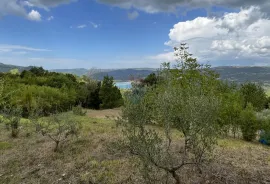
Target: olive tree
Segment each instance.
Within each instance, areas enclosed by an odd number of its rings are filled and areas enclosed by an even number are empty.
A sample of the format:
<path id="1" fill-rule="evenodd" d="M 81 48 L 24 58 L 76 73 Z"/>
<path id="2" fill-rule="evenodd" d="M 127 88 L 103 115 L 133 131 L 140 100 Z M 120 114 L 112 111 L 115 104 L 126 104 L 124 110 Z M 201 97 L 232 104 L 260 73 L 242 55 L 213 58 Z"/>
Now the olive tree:
<path id="1" fill-rule="evenodd" d="M 80 129 L 81 129 L 81 125 L 77 120 L 66 115 L 54 114 L 56 115 L 52 115 L 48 118 L 44 119 L 39 123 L 40 129 L 41 134 L 48 137 L 53 141 L 55 142 L 55 146 L 54 150 L 56 153 L 59 149 L 59 145 L 64 142 L 68 140 L 69 140 L 70 137 L 74 136 L 78 137 Z"/>
<path id="2" fill-rule="evenodd" d="M 122 117 L 119 121 L 124 127 L 123 131 L 126 139 L 126 145 L 130 152 L 138 157 L 142 164 L 144 177 L 150 183 L 155 183 L 166 178 L 168 184 L 174 182 L 178 184 L 182 182 L 181 173 L 182 169 L 189 166 L 202 173 L 201 166 L 208 159 L 207 155 L 212 153 L 218 134 L 218 126 L 217 122 L 219 105 L 219 99 L 215 94 L 215 87 L 216 79 L 207 66 L 200 65 L 195 59 L 188 55 L 185 48 L 180 48 L 175 49 L 177 53 L 181 52 L 181 62 L 171 70 L 170 64 L 165 64 L 163 70 L 163 82 L 158 84 L 156 88 L 149 90 L 145 90 L 145 88 L 137 89 L 126 94 Z"/>

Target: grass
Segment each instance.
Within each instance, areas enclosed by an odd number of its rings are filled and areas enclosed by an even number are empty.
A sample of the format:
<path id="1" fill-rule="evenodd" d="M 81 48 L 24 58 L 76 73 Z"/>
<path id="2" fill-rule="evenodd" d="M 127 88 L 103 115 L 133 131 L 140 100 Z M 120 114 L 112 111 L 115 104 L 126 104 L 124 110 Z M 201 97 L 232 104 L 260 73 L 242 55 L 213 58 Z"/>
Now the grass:
<path id="1" fill-rule="evenodd" d="M 10 138 L 9 133 L 1 126 L 0 137 L 0 184 L 34 183 L 58 183 L 62 184 L 70 183 L 74 184 L 78 183 L 85 184 L 91 183 L 96 184 L 142 183 L 138 167 L 138 161 L 127 153 L 116 150 L 115 144 L 121 137 L 121 131 L 113 120 L 112 115 L 118 116 L 120 112 L 119 108 L 114 110 L 98 111 L 89 110 L 86 116 L 76 116 L 74 117 L 82 123 L 83 128 L 79 138 L 72 139 L 62 145 L 58 153 L 53 152 L 54 142 L 47 138 L 32 132 L 29 138 L 25 135 L 30 131 L 23 129 L 30 124 L 27 120 L 23 120 L 23 128 L 20 133 L 18 139 L 14 139 Z M 246 183 L 257 183 L 269 181 L 270 161 L 270 152 L 269 148 L 257 143 L 248 143 L 241 140 L 229 139 L 218 140 L 218 146 L 214 153 L 211 173 L 214 173 L 211 178 L 218 179 L 214 183 Z M 182 137 L 174 131 L 173 135 L 180 139 Z M 71 115 L 70 112 L 65 115 Z"/>
<path id="2" fill-rule="evenodd" d="M 12 148 L 12 144 L 11 144 L 8 142 L 0 142 L 0 150 L 3 150 Z"/>

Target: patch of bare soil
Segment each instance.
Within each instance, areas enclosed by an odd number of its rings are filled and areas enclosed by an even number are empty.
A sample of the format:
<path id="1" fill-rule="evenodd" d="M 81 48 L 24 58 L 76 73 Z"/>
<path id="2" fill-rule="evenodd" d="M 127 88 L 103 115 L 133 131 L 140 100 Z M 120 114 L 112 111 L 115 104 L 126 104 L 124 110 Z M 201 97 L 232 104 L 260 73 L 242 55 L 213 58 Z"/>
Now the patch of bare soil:
<path id="1" fill-rule="evenodd" d="M 92 118 L 105 118 L 109 117 L 110 118 L 114 118 L 119 116 L 121 112 L 121 109 L 119 108 L 115 108 L 117 109 L 100 110 L 87 110 L 87 116 L 91 117 Z"/>

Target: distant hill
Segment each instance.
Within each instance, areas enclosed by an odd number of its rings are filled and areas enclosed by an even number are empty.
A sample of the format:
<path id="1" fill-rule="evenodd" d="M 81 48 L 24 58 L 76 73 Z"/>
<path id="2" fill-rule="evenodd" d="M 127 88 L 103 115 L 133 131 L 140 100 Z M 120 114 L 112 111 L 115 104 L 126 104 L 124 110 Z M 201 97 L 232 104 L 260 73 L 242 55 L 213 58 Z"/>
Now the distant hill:
<path id="1" fill-rule="evenodd" d="M 57 69 L 49 70 L 53 72 L 63 73 L 67 73 L 79 76 L 86 75 L 88 74 L 88 70 L 83 68 L 79 68 L 75 69 Z"/>
<path id="2" fill-rule="evenodd" d="M 115 80 L 122 81 L 126 81 L 139 78 L 143 78 L 156 71 L 156 69 L 116 69 L 118 70 L 113 70 L 109 71 L 101 72 L 90 75 L 93 78 L 98 80 L 102 80 L 104 76 L 109 75 L 109 76 L 113 76 Z"/>
<path id="3" fill-rule="evenodd" d="M 261 83 L 266 84 L 270 84 L 270 67 L 238 67 L 228 66 L 226 67 L 215 67 L 214 70 L 220 74 L 220 78 L 223 80 L 227 80 L 234 81 L 238 83 L 243 83 L 248 81 L 253 82 Z"/>
<path id="4" fill-rule="evenodd" d="M 248 81 L 253 82 L 268 84 L 270 84 L 270 67 L 251 67 L 245 66 L 241 67 L 227 66 L 223 66 L 219 67 L 215 67 L 212 69 L 220 74 L 220 79 L 225 80 L 234 81 L 238 83 L 243 83 Z M 143 78 L 150 74 L 151 73 L 156 71 L 156 69 L 118 69 L 120 70 L 115 70 L 104 72 L 98 72 L 90 76 L 98 80 L 102 80 L 104 76 L 109 75 L 109 76 L 113 76 L 115 80 L 119 80 L 126 81 L 131 79 L 132 77 L 137 78 Z"/>
<path id="5" fill-rule="evenodd" d="M 76 68 L 78 69 L 57 69 L 49 70 L 53 72 L 66 73 L 73 74 L 79 76 L 84 76 L 82 75 L 91 76 L 98 73 L 104 72 L 108 72 L 114 70 L 112 69 L 98 69 L 94 68 L 90 69 L 80 68 Z"/>
<path id="6" fill-rule="evenodd" d="M 220 74 L 220 79 L 225 80 L 234 81 L 238 83 L 243 83 L 247 81 L 262 83 L 265 85 L 270 85 L 270 67 L 258 67 L 260 66 L 253 67 L 245 66 L 241 67 L 229 66 L 223 66 L 219 67 L 212 68 Z M 76 69 L 56 69 L 51 71 L 63 73 L 69 73 L 74 74 L 79 76 L 86 75 L 98 80 L 102 80 L 105 75 L 113 76 L 115 80 L 122 81 L 126 81 L 130 80 L 134 78 L 143 78 L 151 73 L 156 71 L 156 69 L 149 68 L 127 69 L 94 69 L 96 68 L 89 69 L 80 68 Z M 7 64 L 0 63 L 0 72 L 9 72 L 10 70 L 17 69 L 21 72 L 22 71 L 31 69 L 31 66 L 27 67 L 11 65 Z"/>
<path id="7" fill-rule="evenodd" d="M 10 70 L 17 69 L 21 72 L 21 71 L 25 70 L 29 70 L 32 68 L 30 67 L 25 67 L 19 66 L 11 65 L 0 63 L 0 72 L 9 72 Z"/>

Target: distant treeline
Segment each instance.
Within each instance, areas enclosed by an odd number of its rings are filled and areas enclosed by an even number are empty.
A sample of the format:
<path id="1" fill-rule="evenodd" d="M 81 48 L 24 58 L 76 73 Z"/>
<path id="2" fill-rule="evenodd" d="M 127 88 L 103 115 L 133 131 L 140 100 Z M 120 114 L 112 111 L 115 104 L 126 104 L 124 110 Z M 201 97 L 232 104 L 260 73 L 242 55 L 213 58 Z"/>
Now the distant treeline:
<path id="1" fill-rule="evenodd" d="M 0 77 L 4 84 L 2 91 L 2 95 L 4 99 L 4 103 L 0 105 L 1 109 L 8 108 L 21 108 L 23 111 L 23 116 L 27 117 L 35 109 L 41 109 L 43 114 L 47 115 L 51 113 L 67 111 L 71 109 L 74 106 L 80 105 L 85 108 L 97 109 L 102 108 L 112 108 L 120 106 L 122 103 L 122 97 L 118 88 L 114 86 L 112 77 L 105 76 L 103 82 L 96 81 L 84 76 L 82 77 L 78 77 L 71 74 L 66 74 L 54 72 L 50 72 L 40 67 L 32 67 L 31 69 L 22 71 L 21 73 L 17 72 L 0 73 Z"/>

